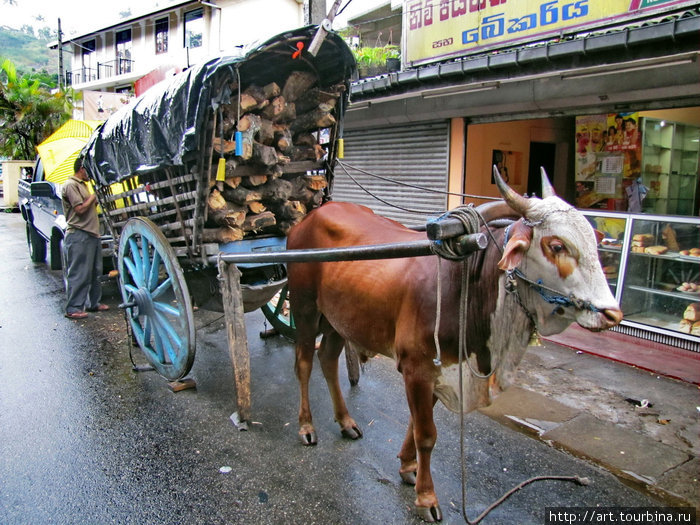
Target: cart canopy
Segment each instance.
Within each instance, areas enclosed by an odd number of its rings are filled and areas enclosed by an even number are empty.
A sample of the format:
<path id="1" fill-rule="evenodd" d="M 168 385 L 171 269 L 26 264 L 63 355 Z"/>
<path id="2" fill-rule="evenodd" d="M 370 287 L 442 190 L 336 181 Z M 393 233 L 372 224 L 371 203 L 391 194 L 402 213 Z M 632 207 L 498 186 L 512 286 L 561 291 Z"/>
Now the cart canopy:
<path id="1" fill-rule="evenodd" d="M 207 110 L 235 100 L 238 90 L 231 90 L 232 81 L 236 81 L 242 91 L 251 84 L 264 85 L 294 70 L 306 70 L 316 73 L 321 87 L 348 82 L 355 68 L 355 62 L 351 52 L 341 37 L 333 33 L 327 35 L 315 58 L 306 51 L 317 30 L 317 26 L 308 26 L 278 35 L 240 57 L 219 57 L 192 67 L 181 73 L 156 85 L 108 118 L 103 126 L 94 133 L 83 150 L 85 167 L 96 184 L 105 186 L 134 175 L 170 166 L 182 166 L 188 155 L 197 152 L 200 142 L 199 133 L 205 132 Z M 299 42 L 303 43 L 302 54 L 297 53 Z"/>

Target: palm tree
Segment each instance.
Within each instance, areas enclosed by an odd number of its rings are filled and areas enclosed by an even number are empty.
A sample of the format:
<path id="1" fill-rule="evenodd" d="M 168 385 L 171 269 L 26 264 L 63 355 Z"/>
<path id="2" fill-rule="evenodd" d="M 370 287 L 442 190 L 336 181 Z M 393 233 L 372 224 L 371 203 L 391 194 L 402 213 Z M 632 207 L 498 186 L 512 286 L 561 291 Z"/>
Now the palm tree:
<path id="1" fill-rule="evenodd" d="M 5 60 L 0 68 L 0 155 L 15 159 L 33 159 L 36 155 L 36 147 L 56 129 L 71 117 L 74 94 L 72 89 L 52 92 L 48 86 L 32 75 L 19 76 L 12 61 Z"/>

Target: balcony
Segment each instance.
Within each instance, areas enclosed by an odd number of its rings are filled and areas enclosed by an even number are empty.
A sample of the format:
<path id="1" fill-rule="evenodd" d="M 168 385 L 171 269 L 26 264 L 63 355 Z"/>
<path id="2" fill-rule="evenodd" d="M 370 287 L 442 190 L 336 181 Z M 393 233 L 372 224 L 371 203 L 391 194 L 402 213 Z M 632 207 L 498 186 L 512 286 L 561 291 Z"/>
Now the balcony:
<path id="1" fill-rule="evenodd" d="M 71 86 L 104 80 L 131 73 L 134 68 L 134 61 L 126 58 L 115 58 L 114 60 L 103 62 L 98 62 L 96 68 L 85 67 L 66 72 L 66 85 Z"/>

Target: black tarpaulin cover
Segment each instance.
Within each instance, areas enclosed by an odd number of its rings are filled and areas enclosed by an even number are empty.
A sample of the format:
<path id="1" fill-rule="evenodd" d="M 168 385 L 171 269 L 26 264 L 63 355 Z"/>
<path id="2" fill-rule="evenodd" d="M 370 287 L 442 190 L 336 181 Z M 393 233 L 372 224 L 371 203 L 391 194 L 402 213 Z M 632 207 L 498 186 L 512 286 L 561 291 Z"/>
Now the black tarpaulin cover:
<path id="1" fill-rule="evenodd" d="M 274 81 L 280 83 L 293 70 L 315 71 L 323 87 L 348 81 L 355 67 L 354 58 L 344 41 L 336 34 L 328 34 L 316 57 L 304 52 L 298 60 L 291 57 L 301 41 L 307 49 L 317 29 L 314 25 L 277 35 L 241 57 L 219 57 L 191 68 L 156 85 L 108 118 L 102 127 L 93 134 L 83 151 L 85 167 L 96 184 L 105 186 L 135 174 L 144 173 L 165 167 L 182 165 L 188 154 L 196 152 L 200 141 L 198 135 L 203 129 L 205 117 L 209 114 L 208 109 L 218 107 L 219 103 L 230 103 L 229 97 L 236 97 L 227 87 L 240 74 L 241 90 L 254 83 L 260 85 Z"/>

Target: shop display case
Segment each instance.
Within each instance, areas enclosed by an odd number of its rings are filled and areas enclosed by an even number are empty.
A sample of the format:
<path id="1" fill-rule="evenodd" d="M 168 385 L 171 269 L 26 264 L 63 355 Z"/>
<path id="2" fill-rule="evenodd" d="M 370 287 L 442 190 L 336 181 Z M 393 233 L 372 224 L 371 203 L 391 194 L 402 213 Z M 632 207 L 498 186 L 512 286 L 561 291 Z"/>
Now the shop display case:
<path id="1" fill-rule="evenodd" d="M 629 327 L 668 337 L 665 342 L 700 352 L 700 218 L 694 218 L 601 212 L 582 211 L 594 228 L 602 232 L 605 236 L 599 246 L 599 257 L 610 286 L 624 313 L 622 328 Z"/>

